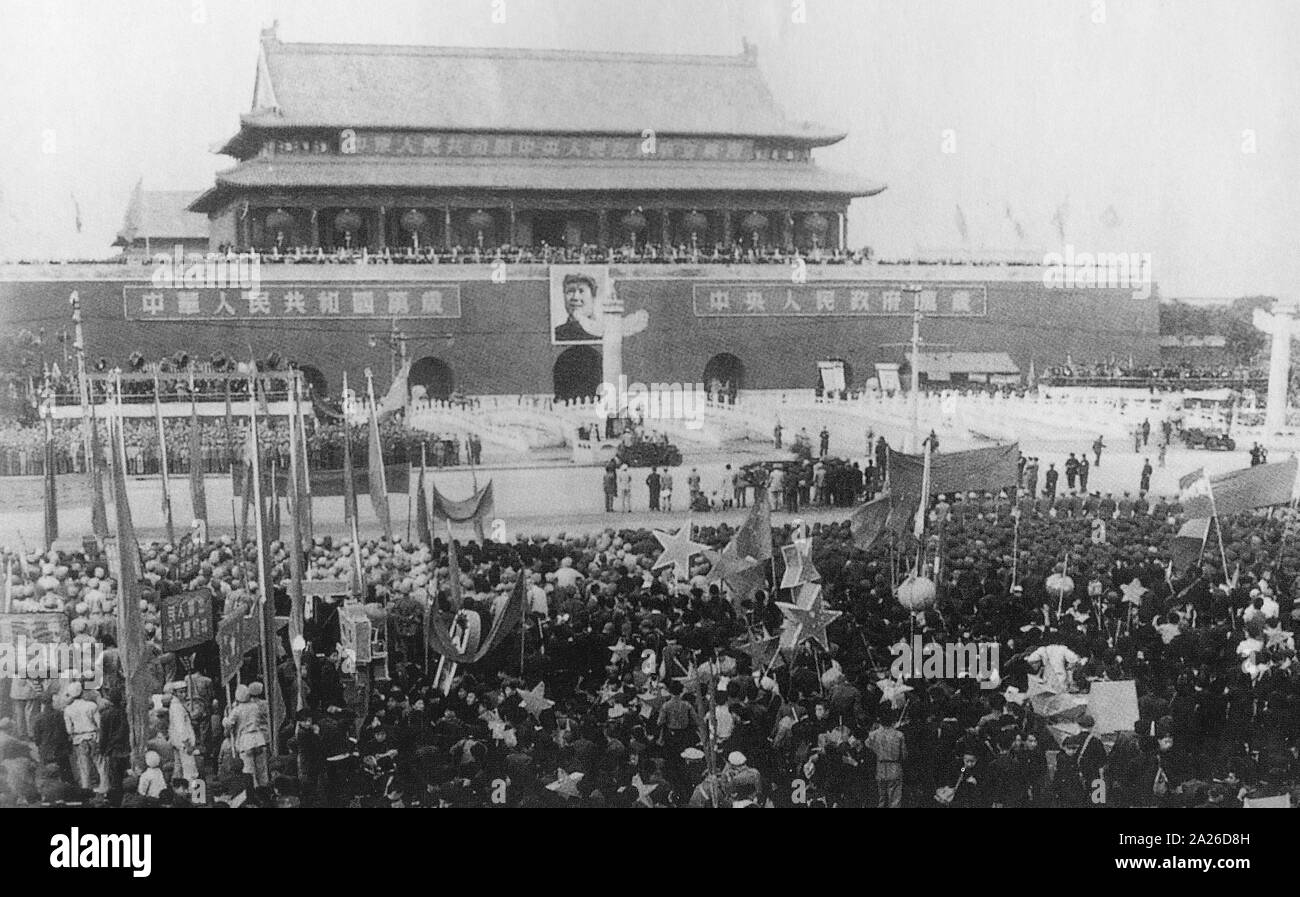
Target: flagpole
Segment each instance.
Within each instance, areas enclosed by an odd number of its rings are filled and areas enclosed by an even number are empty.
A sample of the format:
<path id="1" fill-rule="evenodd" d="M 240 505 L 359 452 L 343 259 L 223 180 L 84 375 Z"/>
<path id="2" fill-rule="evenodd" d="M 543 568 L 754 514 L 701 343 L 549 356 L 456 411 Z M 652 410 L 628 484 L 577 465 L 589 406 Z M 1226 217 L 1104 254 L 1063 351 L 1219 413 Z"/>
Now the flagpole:
<path id="1" fill-rule="evenodd" d="M 314 537 L 313 502 L 310 475 L 310 464 L 307 446 L 307 436 L 305 415 L 302 402 L 302 377 L 300 371 L 294 379 L 294 402 L 299 430 L 299 447 L 302 453 L 301 464 L 301 469 L 303 481 L 303 507 L 305 515 L 306 529 L 306 537 L 310 542 Z"/>
<path id="2" fill-rule="evenodd" d="M 259 593 L 262 604 L 260 634 L 261 662 L 264 686 L 266 690 L 270 730 L 269 737 L 271 756 L 276 756 L 278 749 L 278 735 L 274 696 L 270 689 L 279 687 L 275 674 L 274 660 L 271 650 L 274 634 L 274 605 L 269 578 L 269 565 L 266 550 L 260 473 L 260 447 L 258 443 L 257 416 L 256 364 L 252 363 L 249 374 L 249 407 L 250 427 L 249 444 L 251 458 L 254 504 L 254 521 L 257 546 Z"/>
<path id="3" fill-rule="evenodd" d="M 1207 490 L 1210 500 L 1212 515 L 1219 544 L 1224 578 L 1226 583 L 1228 579 L 1226 552 L 1222 536 L 1221 527 L 1219 520 L 1211 481 L 1209 477 L 1203 474 L 1206 484 Z M 1206 538 L 1208 542 L 1208 527 Z"/>
<path id="4" fill-rule="evenodd" d="M 174 523 L 171 503 L 170 482 L 168 468 L 168 457 L 163 417 L 160 399 L 160 380 L 156 370 L 154 376 L 154 408 L 158 435 L 162 493 L 162 507 L 165 517 L 167 540 L 169 544 L 175 545 Z"/>
<path id="5" fill-rule="evenodd" d="M 373 376 L 371 369 L 367 366 L 365 373 L 367 384 L 367 390 L 370 408 L 371 427 L 373 427 L 377 437 L 378 430 L 377 410 L 374 391 Z M 388 491 L 386 479 L 386 471 L 382 455 L 382 443 L 377 438 L 375 442 L 380 442 L 381 455 L 378 462 L 378 469 L 380 476 L 380 481 L 385 502 L 387 502 Z"/>
<path id="6" fill-rule="evenodd" d="M 304 647 L 305 612 L 303 589 L 303 543 L 301 523 L 301 506 L 303 497 L 300 488 L 299 430 L 297 424 L 297 408 L 291 406 L 288 420 L 290 441 L 290 467 L 289 486 L 292 496 L 290 504 L 291 528 L 291 542 L 289 550 L 291 579 L 290 586 L 291 612 L 290 621 L 290 646 L 295 668 L 297 680 L 295 691 L 295 712 L 304 708 L 302 657 Z M 298 398 L 298 377 L 296 371 L 293 383 L 293 400 L 296 407 Z"/>
<path id="7" fill-rule="evenodd" d="M 89 388 L 84 350 L 84 338 L 78 292 L 74 290 L 71 294 L 69 300 L 72 307 L 72 318 L 74 326 L 73 346 L 77 361 L 79 385 L 79 399 L 81 406 L 83 448 L 87 462 L 87 473 L 91 472 L 91 466 L 94 462 L 92 455 L 91 428 L 94 424 L 89 415 Z"/>

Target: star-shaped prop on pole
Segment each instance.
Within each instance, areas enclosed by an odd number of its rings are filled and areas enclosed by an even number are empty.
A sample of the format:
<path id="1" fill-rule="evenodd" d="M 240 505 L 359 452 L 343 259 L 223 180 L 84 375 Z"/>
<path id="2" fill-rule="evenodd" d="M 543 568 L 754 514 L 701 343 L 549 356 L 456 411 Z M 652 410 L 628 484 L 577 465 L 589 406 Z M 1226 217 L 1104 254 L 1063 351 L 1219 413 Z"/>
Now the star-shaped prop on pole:
<path id="1" fill-rule="evenodd" d="M 780 585 L 781 589 L 795 588 L 806 583 L 819 582 L 821 578 L 819 573 L 813 565 L 811 557 L 811 538 L 796 539 L 791 545 L 782 546 L 782 554 L 785 565 L 785 571 Z"/>
<path id="2" fill-rule="evenodd" d="M 527 691 L 521 689 L 519 693 L 523 708 L 534 716 L 540 718 L 541 713 L 554 706 L 554 702 L 545 698 L 545 683 L 540 681 L 534 689 Z"/>
<path id="3" fill-rule="evenodd" d="M 752 634 L 742 643 L 735 646 L 751 658 L 751 668 L 756 671 L 766 672 L 770 668 L 778 667 L 784 662 L 779 654 L 780 644 L 779 636 L 770 635 L 764 630 L 761 637 Z"/>
<path id="4" fill-rule="evenodd" d="M 793 641 L 796 646 L 808 640 L 814 640 L 829 652 L 827 628 L 842 613 L 826 608 L 819 585 L 809 583 L 803 586 L 798 597 L 798 603 L 776 602 L 784 616 L 782 647 L 786 647 L 785 633 L 793 631 Z"/>
<path id="5" fill-rule="evenodd" d="M 689 523 L 672 534 L 656 530 L 652 533 L 663 549 L 652 568 L 653 572 L 669 566 L 675 567 L 675 575 L 681 578 L 689 577 L 691 557 L 706 550 L 706 546 L 692 541 L 690 537 L 691 527 Z"/>
<path id="6" fill-rule="evenodd" d="M 617 643 L 609 648 L 611 655 L 611 662 L 620 664 L 626 661 L 628 657 L 635 649 L 633 646 L 629 645 L 620 637 Z"/>
<path id="7" fill-rule="evenodd" d="M 706 549 L 703 553 L 710 562 L 710 568 L 706 576 L 706 586 L 722 581 L 730 585 L 733 577 L 757 566 L 757 561 L 752 558 L 746 557 L 742 558 L 733 539 L 721 552 Z"/>
<path id="8" fill-rule="evenodd" d="M 1135 607 L 1140 607 L 1142 603 L 1142 597 L 1148 591 L 1136 577 L 1130 582 L 1120 587 L 1123 594 L 1122 602 L 1131 604 Z"/>

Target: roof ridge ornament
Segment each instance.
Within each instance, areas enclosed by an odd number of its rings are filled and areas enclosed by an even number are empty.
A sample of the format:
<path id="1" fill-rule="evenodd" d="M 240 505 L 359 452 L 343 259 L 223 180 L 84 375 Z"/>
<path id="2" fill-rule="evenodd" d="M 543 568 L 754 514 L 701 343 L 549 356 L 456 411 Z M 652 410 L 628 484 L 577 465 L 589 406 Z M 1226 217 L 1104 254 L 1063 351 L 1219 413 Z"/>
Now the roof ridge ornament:
<path id="1" fill-rule="evenodd" d="M 278 20 L 268 29 L 264 29 L 262 33 L 263 38 L 259 52 L 252 104 L 252 112 L 267 111 L 279 114 L 281 110 L 275 92 L 269 69 L 267 48 L 269 43 L 279 44 L 277 34 Z"/>

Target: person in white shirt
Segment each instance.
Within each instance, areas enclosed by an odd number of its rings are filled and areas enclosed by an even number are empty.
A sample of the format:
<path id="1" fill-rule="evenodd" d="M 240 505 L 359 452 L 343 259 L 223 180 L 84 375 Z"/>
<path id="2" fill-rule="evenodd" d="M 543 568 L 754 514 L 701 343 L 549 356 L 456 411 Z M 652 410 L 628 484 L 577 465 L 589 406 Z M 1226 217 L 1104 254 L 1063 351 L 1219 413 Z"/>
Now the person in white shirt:
<path id="1" fill-rule="evenodd" d="M 74 765 L 79 786 L 87 791 L 93 787 L 92 777 L 95 766 L 95 750 L 99 733 L 99 714 L 97 704 L 85 697 L 81 683 L 72 683 L 69 695 L 72 699 L 63 712 L 65 727 L 72 744 Z"/>
<path id="2" fill-rule="evenodd" d="M 161 760 L 159 754 L 153 751 L 148 751 L 145 757 L 146 769 L 140 776 L 137 790 L 139 795 L 147 798 L 158 799 L 167 788 L 167 784 L 163 773 L 160 768 Z"/>
<path id="3" fill-rule="evenodd" d="M 1054 643 L 1040 646 L 1027 656 L 1026 660 L 1032 664 L 1036 663 L 1041 665 L 1046 687 L 1053 692 L 1063 693 L 1069 691 L 1069 670 L 1082 662 L 1082 658 L 1065 645 Z"/>

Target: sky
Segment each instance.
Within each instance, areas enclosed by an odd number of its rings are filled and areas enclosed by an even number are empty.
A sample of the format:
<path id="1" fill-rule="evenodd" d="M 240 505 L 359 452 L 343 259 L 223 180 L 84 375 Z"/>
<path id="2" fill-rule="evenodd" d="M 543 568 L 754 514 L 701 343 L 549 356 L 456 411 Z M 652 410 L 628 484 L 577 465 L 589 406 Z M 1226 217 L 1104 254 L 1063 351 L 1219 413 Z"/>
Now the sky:
<path id="1" fill-rule="evenodd" d="M 0 143 L 0 257 L 95 257 L 107 254 L 137 179 L 149 189 L 204 189 L 232 160 L 211 151 L 234 133 L 251 100 L 260 29 L 278 19 L 282 41 L 525 47 L 664 53 L 736 54 L 748 38 L 775 97 L 793 119 L 814 121 L 849 133 L 841 144 L 815 152 L 819 163 L 889 185 L 884 194 L 853 202 L 848 240 L 888 259 L 940 254 L 1029 255 L 1065 250 L 1148 254 L 1162 296 L 1231 297 L 1262 294 L 1300 300 L 1295 216 L 1300 207 L 1300 57 L 1292 47 L 1300 28 L 1300 3 L 1280 0 L 501 0 L 0 0 L 0 106 L 6 118 Z"/>

